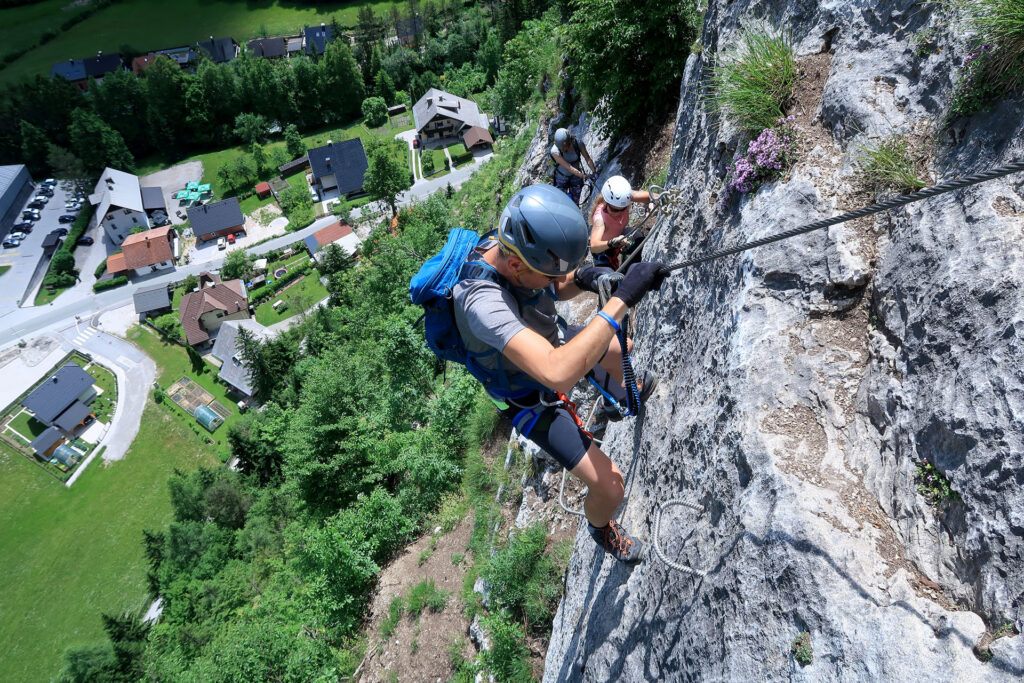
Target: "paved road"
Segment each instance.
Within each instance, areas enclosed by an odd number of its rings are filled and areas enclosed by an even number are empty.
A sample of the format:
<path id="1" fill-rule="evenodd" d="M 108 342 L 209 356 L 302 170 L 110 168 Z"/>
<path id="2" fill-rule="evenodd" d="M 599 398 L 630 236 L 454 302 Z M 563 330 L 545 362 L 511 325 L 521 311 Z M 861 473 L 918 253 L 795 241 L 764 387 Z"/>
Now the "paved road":
<path id="1" fill-rule="evenodd" d="M 78 314 L 83 320 L 91 318 L 101 312 L 122 306 L 131 302 L 134 291 L 154 284 L 178 282 L 188 275 L 219 268 L 224 260 L 222 256 L 219 260 L 198 264 L 192 264 L 167 271 L 158 271 L 123 287 L 98 293 L 80 285 L 62 294 L 56 301 L 44 307 L 15 308 L 0 316 L 0 348 L 23 338 L 29 338 L 40 333 L 64 329 Z M 332 215 L 316 221 L 305 229 L 279 237 L 250 249 L 252 253 L 260 254 L 275 249 L 285 247 L 308 236 L 336 220 Z"/>
<path id="2" fill-rule="evenodd" d="M 0 311 L 16 308 L 25 296 L 33 274 L 42 257 L 42 243 L 47 234 L 61 226 L 70 229 L 71 225 L 61 225 L 58 220 L 60 215 L 71 213 L 64 207 L 68 194 L 59 184 L 54 189 L 54 195 L 40 211 L 40 220 L 34 223 L 33 230 L 18 247 L 0 250 L 0 266 L 6 265 L 11 266 L 11 270 L 4 274 L 0 290 Z M 15 223 L 23 221 L 20 209 Z M 26 201 L 25 205 L 30 202 L 35 195 L 35 190 Z"/>
<path id="3" fill-rule="evenodd" d="M 0 349 L 23 338 L 30 338 L 41 333 L 63 329 L 78 314 L 82 320 L 89 319 L 101 312 L 129 304 L 138 289 L 156 284 L 178 282 L 188 275 L 221 268 L 223 257 L 200 264 L 191 264 L 166 271 L 159 271 L 119 288 L 99 293 L 92 292 L 90 287 L 80 284 L 64 293 L 54 302 L 44 307 L 18 308 L 14 306 L 0 306 Z M 398 198 L 398 205 L 404 206 L 426 198 L 436 191 L 444 189 L 450 184 L 457 188 L 479 169 L 482 164 L 493 156 L 490 152 L 477 154 L 473 163 L 435 180 L 419 181 Z M 335 217 L 329 215 L 298 231 L 281 236 L 249 249 L 250 253 L 261 254 L 273 250 L 287 247 L 335 221 Z M 360 216 L 363 211 L 382 211 L 381 202 L 375 202 L 353 211 L 354 216 Z"/>

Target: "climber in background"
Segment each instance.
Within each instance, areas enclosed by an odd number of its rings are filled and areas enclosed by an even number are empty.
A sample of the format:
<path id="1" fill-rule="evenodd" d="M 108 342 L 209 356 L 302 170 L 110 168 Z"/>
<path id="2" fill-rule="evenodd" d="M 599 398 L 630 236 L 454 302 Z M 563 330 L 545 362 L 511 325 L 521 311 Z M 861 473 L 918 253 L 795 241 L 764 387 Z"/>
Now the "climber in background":
<path id="1" fill-rule="evenodd" d="M 630 237 L 624 234 L 630 218 L 630 208 L 632 203 L 640 203 L 647 205 L 652 201 L 649 192 L 633 190 L 628 180 L 622 176 L 613 176 L 604 182 L 600 195 L 592 211 L 591 224 L 590 249 L 594 257 L 595 265 L 618 269 L 621 255 L 631 247 Z"/>
<path id="2" fill-rule="evenodd" d="M 550 185 L 535 185 L 520 190 L 504 208 L 497 231 L 481 238 L 470 232 L 465 247 L 455 246 L 464 231 L 453 230 L 443 251 L 423 266 L 410 285 L 411 300 L 424 305 L 427 343 L 439 356 L 461 362 L 486 388 L 491 399 L 523 436 L 538 445 L 590 488 L 583 507 L 592 537 L 606 552 L 629 564 L 642 558 L 642 546 L 611 518 L 624 498 L 623 474 L 590 437 L 565 394 L 586 375 L 591 377 L 619 400 L 625 400 L 621 347 L 616 336 L 625 315 L 648 292 L 659 288 L 666 274 L 662 262 L 634 263 L 617 283 L 608 302 L 585 327 L 571 327 L 557 314 L 554 301 L 597 290 L 599 278 L 609 270 L 592 266 L 576 269 L 587 254 L 588 227 L 580 209 L 563 193 Z M 658 380 L 647 372 L 637 386 L 641 403 L 649 397 Z M 455 351 L 451 336 L 462 342 L 462 351 Z"/>
<path id="3" fill-rule="evenodd" d="M 567 128 L 558 128 L 554 135 L 554 143 L 549 152 L 554 164 L 554 185 L 568 195 L 578 207 L 584 183 L 588 178 L 588 174 L 584 172 L 583 165 L 584 159 L 592 174 L 596 174 L 596 167 L 584 143 L 571 134 Z"/>

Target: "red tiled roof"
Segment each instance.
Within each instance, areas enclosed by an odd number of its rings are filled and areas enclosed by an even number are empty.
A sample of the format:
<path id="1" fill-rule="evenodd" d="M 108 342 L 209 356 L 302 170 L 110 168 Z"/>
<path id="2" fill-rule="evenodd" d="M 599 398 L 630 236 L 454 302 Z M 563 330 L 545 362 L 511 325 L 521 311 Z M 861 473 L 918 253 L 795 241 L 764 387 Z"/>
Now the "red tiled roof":
<path id="1" fill-rule="evenodd" d="M 119 253 L 110 256 L 107 260 L 107 266 L 106 268 L 109 273 L 113 274 L 127 271 L 129 269 L 126 263 L 125 255 L 123 253 Z"/>
<path id="2" fill-rule="evenodd" d="M 133 269 L 153 265 L 173 258 L 173 240 L 176 233 L 170 226 L 166 226 L 129 235 L 122 244 L 122 250 L 125 260 L 126 268 Z"/>
<path id="3" fill-rule="evenodd" d="M 203 314 L 219 310 L 228 315 L 243 311 L 248 311 L 248 302 L 242 280 L 231 280 L 226 282 L 215 284 L 187 294 L 182 299 L 179 310 L 180 319 L 188 344 L 194 345 L 207 341 L 210 337 L 201 324 L 200 319 Z"/>
<path id="4" fill-rule="evenodd" d="M 327 226 L 316 232 L 313 235 L 319 245 L 322 246 L 332 243 L 354 232 L 351 226 L 339 222 Z"/>
<path id="5" fill-rule="evenodd" d="M 254 188 L 255 192 L 260 193 L 267 193 L 271 191 L 271 188 L 268 182 L 261 182 L 256 184 Z"/>
<path id="6" fill-rule="evenodd" d="M 154 63 L 157 58 L 169 59 L 165 54 L 151 54 L 135 57 L 132 61 L 131 68 L 134 74 L 138 75 Z"/>

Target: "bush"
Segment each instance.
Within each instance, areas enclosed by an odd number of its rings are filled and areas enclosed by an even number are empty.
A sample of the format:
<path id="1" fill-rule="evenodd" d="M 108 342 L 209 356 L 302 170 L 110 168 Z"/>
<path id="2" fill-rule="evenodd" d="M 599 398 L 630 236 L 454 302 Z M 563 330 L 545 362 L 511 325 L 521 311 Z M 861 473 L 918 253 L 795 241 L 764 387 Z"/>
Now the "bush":
<path id="1" fill-rule="evenodd" d="M 95 270 L 94 273 L 95 278 L 98 279 L 106 272 L 106 260 L 102 260 Z"/>
<path id="2" fill-rule="evenodd" d="M 173 340 L 180 341 L 183 337 L 183 333 L 179 317 L 177 313 L 172 312 L 159 316 L 152 321 L 153 326 L 165 334 L 165 335 Z"/>
<path id="3" fill-rule="evenodd" d="M 492 648 L 483 652 L 484 662 L 489 671 L 498 681 L 516 683 L 533 680 L 529 659 L 529 651 L 525 643 L 525 635 L 522 626 L 509 620 L 500 614 L 493 614 L 483 620 L 483 624 L 491 638 Z"/>
<path id="4" fill-rule="evenodd" d="M 376 128 L 384 125 L 387 121 L 387 105 L 384 99 L 380 97 L 369 97 L 362 101 L 361 109 L 366 125 L 372 128 Z"/>
<path id="5" fill-rule="evenodd" d="M 791 38 L 788 34 L 775 35 L 765 30 L 751 30 L 743 33 L 739 46 L 734 53 L 722 56 L 714 68 L 709 84 L 711 93 L 707 100 L 711 109 L 718 114 L 731 117 L 746 131 L 760 131 L 772 128 L 783 115 L 783 108 L 791 97 L 797 77 L 797 72 Z"/>
<path id="6" fill-rule="evenodd" d="M 905 136 L 896 135 L 871 145 L 859 145 L 858 149 L 860 153 L 855 162 L 860 177 L 863 182 L 876 190 L 892 189 L 904 192 L 911 192 L 924 188 L 927 184 L 920 176 L 917 162 L 911 157 L 908 147 L 908 141 Z"/>
<path id="7" fill-rule="evenodd" d="M 128 284 L 128 278 L 125 276 L 119 276 L 109 280 L 96 282 L 93 286 L 94 292 L 98 292 L 119 287 Z"/>
<path id="8" fill-rule="evenodd" d="M 545 554 L 547 535 L 543 523 L 528 528 L 515 536 L 504 546 L 497 550 L 482 573 L 490 586 L 492 599 L 497 605 L 524 619 L 531 633 L 539 634 L 546 633 L 549 628 L 562 592 L 561 577 L 568 560 L 568 552 L 561 546 L 553 554 Z"/>

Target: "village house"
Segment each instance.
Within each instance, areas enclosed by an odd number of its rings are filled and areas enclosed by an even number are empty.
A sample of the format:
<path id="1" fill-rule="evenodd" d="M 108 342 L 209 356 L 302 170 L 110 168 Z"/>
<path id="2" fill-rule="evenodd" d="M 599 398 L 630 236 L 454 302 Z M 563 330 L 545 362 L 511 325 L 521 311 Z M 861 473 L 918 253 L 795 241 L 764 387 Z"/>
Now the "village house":
<path id="1" fill-rule="evenodd" d="M 107 167 L 97 183 L 93 193 L 89 195 L 89 201 L 96 209 L 94 220 L 102 226 L 109 239 L 116 245 L 120 245 L 135 227 L 148 228 L 152 225 L 150 212 L 160 211 L 167 213 L 160 188 L 141 188 L 138 176 Z"/>
<path id="2" fill-rule="evenodd" d="M 123 240 L 121 253 L 111 255 L 107 260 L 107 271 L 113 275 L 132 273 L 136 276 L 148 274 L 155 271 L 174 267 L 178 252 L 177 232 L 169 226 L 165 226 L 131 234 Z"/>
<path id="3" fill-rule="evenodd" d="M 244 284 L 240 279 L 222 282 L 220 277 L 204 271 L 199 277 L 199 290 L 184 295 L 179 306 L 179 318 L 189 346 L 205 346 L 216 336 L 225 321 L 247 319 L 250 315 L 247 293 Z"/>

